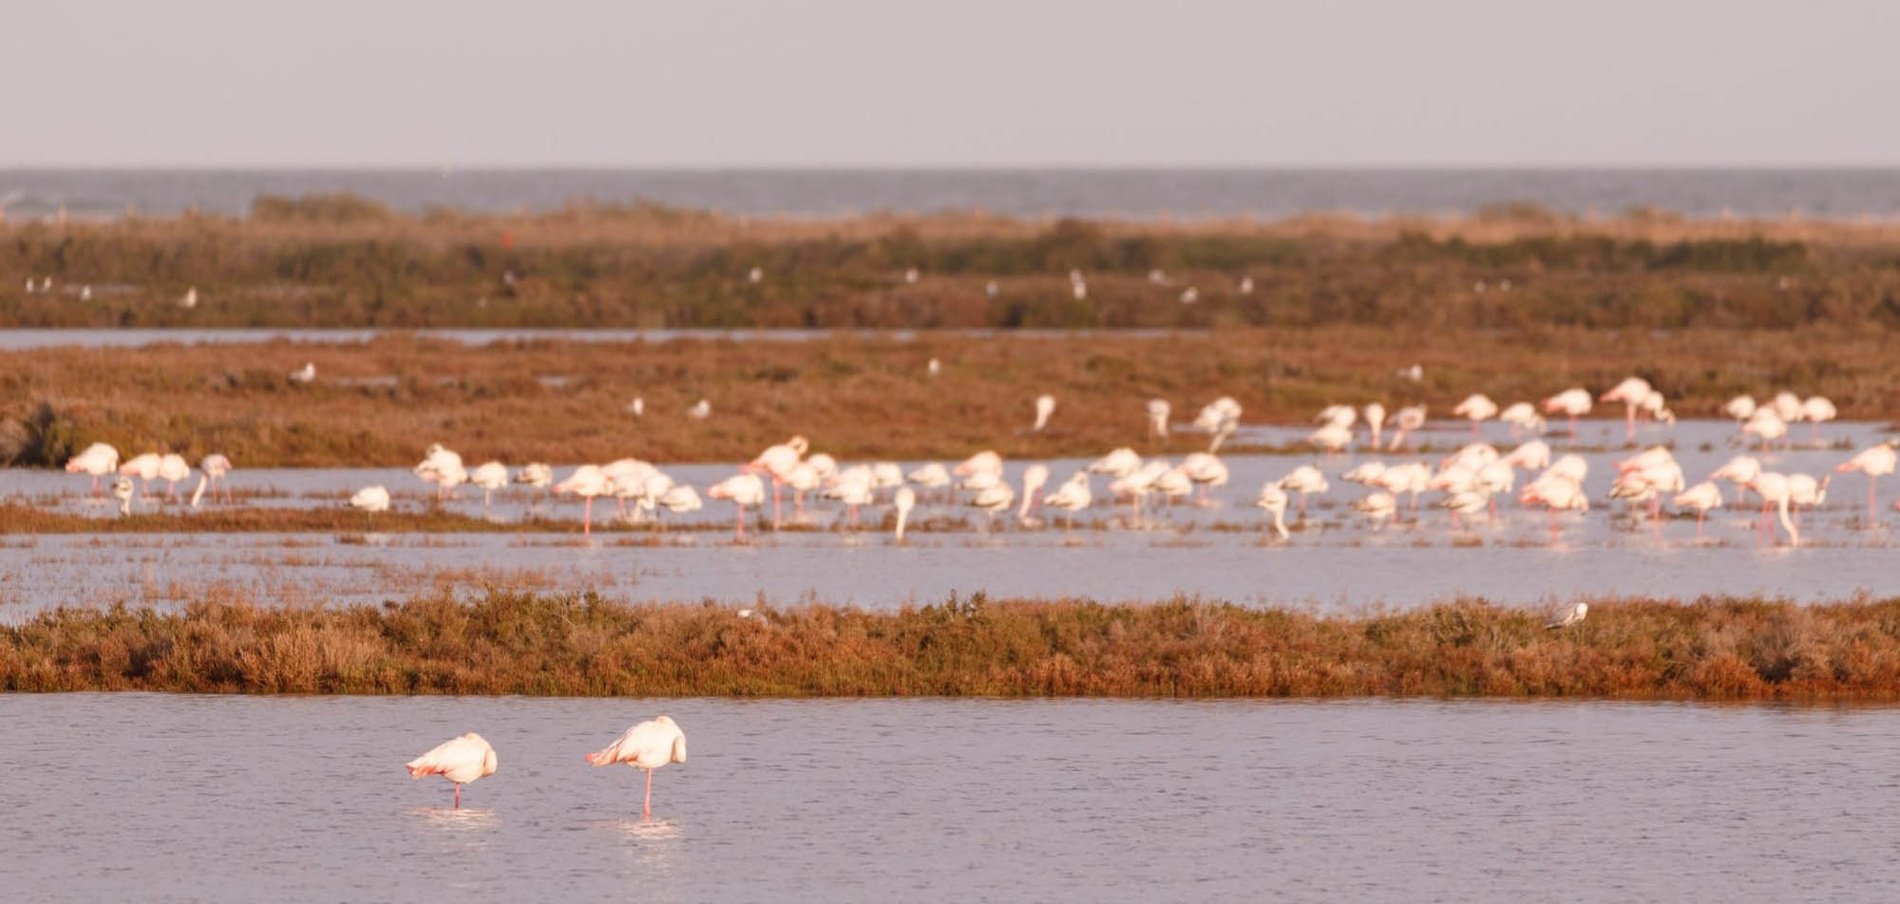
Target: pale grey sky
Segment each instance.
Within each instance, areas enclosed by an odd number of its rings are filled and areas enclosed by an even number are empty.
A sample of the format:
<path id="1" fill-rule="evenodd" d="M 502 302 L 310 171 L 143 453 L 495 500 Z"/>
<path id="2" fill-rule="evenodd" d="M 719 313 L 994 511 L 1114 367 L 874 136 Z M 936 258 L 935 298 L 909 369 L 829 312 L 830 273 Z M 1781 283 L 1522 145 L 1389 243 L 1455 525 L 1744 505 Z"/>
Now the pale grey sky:
<path id="1" fill-rule="evenodd" d="M 355 165 L 853 166 L 1218 165 L 1900 165 L 1900 68 L 1891 61 L 1900 8 L 1893 0 L 1618 0 L 1562 3 L 1531 0 L 1159 0 L 1137 3 L 1102 0 L 673 0 L 341 0 L 296 4 L 254 0 L 82 0 L 17 4 L 8 10 L 0 77 L 6 120 L 0 165 L 350 166 Z"/>

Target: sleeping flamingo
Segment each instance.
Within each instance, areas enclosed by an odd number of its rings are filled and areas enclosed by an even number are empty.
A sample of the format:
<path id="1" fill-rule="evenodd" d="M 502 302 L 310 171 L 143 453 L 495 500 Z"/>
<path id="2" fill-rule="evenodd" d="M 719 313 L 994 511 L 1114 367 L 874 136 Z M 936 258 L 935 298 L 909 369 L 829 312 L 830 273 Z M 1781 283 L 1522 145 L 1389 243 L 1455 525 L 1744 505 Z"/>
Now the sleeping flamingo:
<path id="1" fill-rule="evenodd" d="M 746 506 L 762 506 L 766 495 L 763 482 L 755 473 L 743 473 L 726 479 L 707 489 L 707 498 L 729 500 L 735 504 L 735 542 L 744 542 L 744 517 Z"/>
<path id="2" fill-rule="evenodd" d="M 613 480 L 598 466 L 589 464 L 578 467 L 575 472 L 566 479 L 554 485 L 551 491 L 556 495 L 574 494 L 585 499 L 584 510 L 584 536 L 591 536 L 591 505 L 594 498 L 612 492 Z"/>
<path id="3" fill-rule="evenodd" d="M 1578 418 L 1589 413 L 1593 404 L 1590 392 L 1581 388 L 1571 388 L 1543 400 L 1543 407 L 1546 413 L 1562 415 L 1568 418 L 1570 425 L 1570 436 L 1574 443 L 1578 436 Z"/>
<path id="4" fill-rule="evenodd" d="M 116 471 L 121 457 L 115 448 L 105 443 L 93 443 L 79 454 L 69 459 L 65 466 L 66 473 L 85 473 L 92 477 L 92 495 L 96 497 L 101 493 L 100 478 Z"/>
<path id="5" fill-rule="evenodd" d="M 1625 379 L 1616 386 L 1599 397 L 1598 401 L 1611 402 L 1620 401 L 1624 403 L 1626 408 L 1626 439 L 1633 442 L 1636 435 L 1636 417 L 1638 409 L 1652 392 L 1652 385 L 1642 377 L 1632 376 Z"/>
<path id="6" fill-rule="evenodd" d="M 652 720 L 641 722 L 629 728 L 610 745 L 585 757 L 590 764 L 599 766 L 623 763 L 646 772 L 646 784 L 642 818 L 651 819 L 651 797 L 653 771 L 669 763 L 685 763 L 687 755 L 686 739 L 682 731 L 670 717 L 661 715 Z"/>
<path id="7" fill-rule="evenodd" d="M 413 779 L 429 775 L 440 775 L 455 784 L 453 808 L 459 809 L 462 787 L 481 778 L 495 773 L 498 766 L 498 759 L 492 746 L 478 734 L 470 732 L 441 744 L 404 765 Z"/>

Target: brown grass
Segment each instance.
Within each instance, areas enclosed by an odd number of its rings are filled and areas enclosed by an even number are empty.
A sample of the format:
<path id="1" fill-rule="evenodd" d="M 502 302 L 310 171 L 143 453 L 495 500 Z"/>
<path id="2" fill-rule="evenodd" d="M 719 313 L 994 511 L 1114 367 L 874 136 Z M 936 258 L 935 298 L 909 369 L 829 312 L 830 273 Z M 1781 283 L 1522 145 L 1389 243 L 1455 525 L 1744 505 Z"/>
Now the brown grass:
<path id="1" fill-rule="evenodd" d="M 1469 599 L 1401 613 L 1335 618 L 1182 599 L 1150 605 L 1108 606 L 1077 600 L 1038 602 L 973 599 L 885 613 L 818 605 L 742 615 L 712 604 L 623 605 L 592 596 L 493 591 L 466 603 L 443 595 L 348 609 L 288 609 L 226 601 L 197 603 L 176 614 L 124 609 L 51 611 L 0 631 L 0 688 L 12 691 L 136 690 L 263 693 L 824 696 L 1128 696 L 1239 697 L 1451 696 L 1888 702 L 1900 698 L 1900 599 L 1805 606 L 1754 599 L 1593 600 L 1591 618 L 1570 630 L 1546 631 L 1539 613 Z"/>
<path id="2" fill-rule="evenodd" d="M 926 333 L 912 341 L 847 335 L 802 343 L 687 340 L 628 344 L 533 342 L 476 347 L 396 335 L 361 344 L 164 345 L 135 349 L 44 349 L 0 354 L 0 461 L 56 466 L 88 442 L 107 441 L 126 454 L 147 450 L 229 454 L 239 466 L 412 466 L 430 441 L 446 443 L 470 460 L 579 462 L 635 456 L 657 461 L 742 461 L 795 433 L 809 437 L 815 449 L 850 458 L 957 458 L 988 447 L 1013 457 L 1096 454 L 1121 444 L 1162 451 L 1144 440 L 1143 402 L 1155 396 L 1172 400 L 1181 421 L 1218 395 L 1232 394 L 1246 407 L 1246 420 L 1303 423 L 1325 403 L 1383 400 L 1389 407 L 1423 401 L 1442 417 L 1467 393 L 1485 391 L 1501 402 L 1539 398 L 1575 383 L 1601 390 L 1631 372 L 1649 377 L 1683 417 L 1712 416 L 1728 395 L 1786 388 L 1832 396 L 1848 419 L 1900 418 L 1900 360 L 1887 333 L 1816 328 L 1782 331 L 1453 330 L 1404 332 L 1337 325 L 1291 330 L 1184 333 L 1152 338 L 1113 335 L 981 338 Z M 1033 397 L 1052 392 L 1060 405 L 1047 433 L 1030 434 Z M 318 364 L 318 382 L 293 386 L 283 376 L 306 359 Z M 1399 382 L 1393 371 L 1417 361 L 1426 367 L 1424 384 Z M 682 413 L 702 396 L 713 405 L 713 418 L 696 422 Z M 647 399 L 644 419 L 623 411 L 636 394 Z M 940 378 L 925 377 L 925 362 L 935 356 L 945 363 Z M 1170 447 L 1177 455 L 1204 442 L 1183 435 Z"/>

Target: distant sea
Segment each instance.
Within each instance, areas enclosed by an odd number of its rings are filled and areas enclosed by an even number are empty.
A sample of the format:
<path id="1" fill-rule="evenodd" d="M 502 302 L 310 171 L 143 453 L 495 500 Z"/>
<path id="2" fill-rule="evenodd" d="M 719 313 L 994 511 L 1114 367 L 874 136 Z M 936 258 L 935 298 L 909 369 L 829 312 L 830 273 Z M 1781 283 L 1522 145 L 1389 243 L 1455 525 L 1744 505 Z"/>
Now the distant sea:
<path id="1" fill-rule="evenodd" d="M 1016 216 L 1075 215 L 1139 218 L 1280 217 L 1311 211 L 1350 212 L 1366 216 L 1467 214 L 1489 205 L 1526 201 L 1568 213 L 1613 216 L 1635 207 L 1654 207 L 1695 216 L 1804 217 L 1823 219 L 1893 218 L 1900 215 L 1900 168 L 1860 169 L 1370 169 L 702 170 L 471 169 L 467 170 L 109 170 L 0 169 L 0 204 L 12 218 L 47 216 L 63 207 L 73 216 L 117 216 L 130 209 L 145 215 L 170 215 L 190 209 L 227 214 L 247 212 L 256 195 L 354 192 L 411 212 L 437 206 L 482 211 L 543 210 L 581 199 L 620 203 L 642 200 L 735 214 L 816 216 L 885 211 L 918 213 L 969 209 Z"/>

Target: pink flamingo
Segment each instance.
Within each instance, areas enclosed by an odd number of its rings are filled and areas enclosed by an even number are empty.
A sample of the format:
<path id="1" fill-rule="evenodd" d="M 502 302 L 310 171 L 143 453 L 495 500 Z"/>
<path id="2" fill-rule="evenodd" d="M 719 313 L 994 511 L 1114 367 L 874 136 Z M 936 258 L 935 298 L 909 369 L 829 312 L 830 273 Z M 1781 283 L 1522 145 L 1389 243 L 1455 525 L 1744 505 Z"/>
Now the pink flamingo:
<path id="1" fill-rule="evenodd" d="M 585 757 L 590 764 L 599 766 L 623 763 L 646 772 L 645 796 L 643 806 L 643 818 L 651 819 L 651 798 L 653 771 L 669 763 L 684 763 L 687 757 L 686 740 L 683 732 L 669 716 L 659 715 L 655 719 L 641 722 L 629 728 L 610 745 Z"/>

